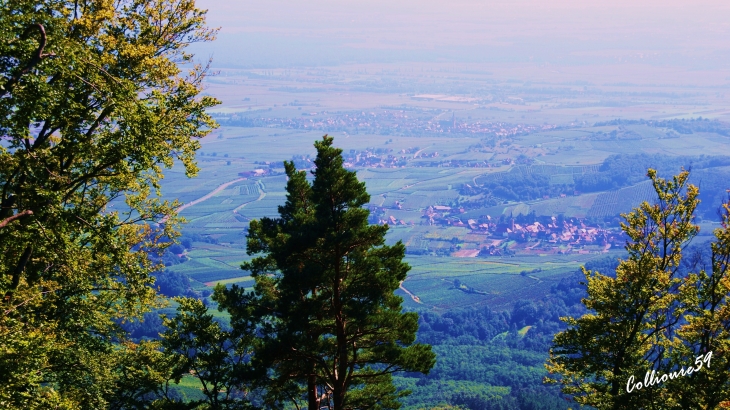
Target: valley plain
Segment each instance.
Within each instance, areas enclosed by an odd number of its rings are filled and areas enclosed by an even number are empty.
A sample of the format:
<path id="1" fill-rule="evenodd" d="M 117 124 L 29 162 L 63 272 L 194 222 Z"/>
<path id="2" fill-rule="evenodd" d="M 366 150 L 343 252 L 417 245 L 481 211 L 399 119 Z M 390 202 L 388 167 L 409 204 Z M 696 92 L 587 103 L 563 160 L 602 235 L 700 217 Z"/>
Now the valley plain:
<path id="1" fill-rule="evenodd" d="M 433 343 L 439 355 L 437 370 L 426 379 L 399 375 L 397 385 L 415 392 L 405 403 L 407 409 L 457 402 L 464 397 L 532 399 L 546 393 L 533 389 L 545 374 L 542 364 L 560 312 L 579 312 L 579 297 L 568 303 L 563 289 L 576 295 L 581 265 L 609 266 L 624 255 L 621 214 L 656 196 L 645 174 L 648 167 L 657 168 L 663 177 L 671 177 L 684 167 L 692 170 L 692 181 L 700 186 L 703 201 L 697 215 L 701 229 L 696 244 L 708 240 L 717 224 L 716 211 L 730 185 L 730 102 L 726 97 L 729 85 L 690 84 L 664 85 L 659 75 L 654 85 L 572 80 L 547 66 L 498 71 L 480 67 L 380 64 L 298 69 L 223 69 L 207 83 L 206 93 L 223 100 L 211 113 L 221 126 L 202 140 L 198 154 L 199 176 L 189 180 L 178 166 L 168 171 L 162 186 L 166 199 L 179 199 L 185 223 L 182 246 L 166 257 L 167 269 L 189 277 L 193 293 L 207 297 L 217 283 L 251 288 L 253 280 L 239 265 L 246 260 L 246 234 L 250 220 L 277 216 L 277 207 L 285 202 L 284 161 L 293 161 L 298 169 L 312 170 L 313 142 L 328 133 L 342 150 L 347 168 L 355 170 L 370 194 L 370 223 L 389 224 L 388 243 L 404 242 L 411 271 L 397 293 L 404 298 L 404 308 L 425 314 L 419 338 Z M 496 314 L 490 332 L 461 334 L 463 314 L 486 318 Z M 473 355 L 483 361 L 483 367 L 452 368 L 451 359 Z M 486 369 L 516 368 L 515 379 L 481 376 Z M 554 298 L 566 299 L 563 309 L 553 306 Z M 447 344 L 468 348 L 457 355 Z M 443 327 L 444 320 L 458 323 Z"/>
<path id="2" fill-rule="evenodd" d="M 622 250 L 616 218 L 644 200 L 651 200 L 653 189 L 644 181 L 611 189 L 580 192 L 575 186 L 575 178 L 600 173 L 601 164 L 610 156 L 644 154 L 659 162 L 668 157 L 685 157 L 686 167 L 702 155 L 729 155 L 730 149 L 728 130 L 714 121 L 730 116 L 730 106 L 718 90 L 700 86 L 658 90 L 659 86 L 534 84 L 510 79 L 499 82 L 492 73 L 452 71 L 432 67 L 425 71 L 384 66 L 330 69 L 223 70 L 211 79 L 207 91 L 224 101 L 213 113 L 222 126 L 203 140 L 197 161 L 201 169 L 198 178 L 188 179 L 176 168 L 166 174 L 165 195 L 186 204 L 207 197 L 180 212 L 188 221 L 183 232 L 215 238 L 217 244 L 199 244 L 185 254 L 190 260 L 174 267 L 200 283 L 251 283 L 251 278 L 237 268 L 245 256 L 245 237 L 248 221 L 265 216 L 276 217 L 276 207 L 284 202 L 283 160 L 293 160 L 299 169 L 311 169 L 312 143 L 326 133 L 335 137 L 335 144 L 343 149 L 347 164 L 356 171 L 371 195 L 372 222 L 390 224 L 389 240 L 405 242 L 413 269 L 406 283 L 427 307 L 451 307 L 454 298 L 466 304 L 488 303 L 489 297 L 448 292 L 442 275 L 474 282 L 473 287 L 488 289 L 500 274 L 511 275 L 514 282 L 524 280 L 518 273 L 548 267 L 526 281 L 537 289 L 557 271 L 575 269 L 586 260 Z M 530 221 L 559 216 L 575 223 L 591 218 L 594 235 L 614 236 L 610 239 L 575 245 L 575 240 L 554 241 L 542 234 L 525 239 L 494 230 L 500 219 L 513 230 L 511 219 L 533 215 Z M 548 186 L 521 194 L 489 190 L 484 187 L 509 177 L 504 184 L 525 182 L 513 176 L 540 175 Z M 680 120 L 701 118 L 713 126 L 693 130 Z M 508 255 L 476 256 L 482 248 L 495 246 Z M 403 92 L 385 92 L 393 87 Z"/>

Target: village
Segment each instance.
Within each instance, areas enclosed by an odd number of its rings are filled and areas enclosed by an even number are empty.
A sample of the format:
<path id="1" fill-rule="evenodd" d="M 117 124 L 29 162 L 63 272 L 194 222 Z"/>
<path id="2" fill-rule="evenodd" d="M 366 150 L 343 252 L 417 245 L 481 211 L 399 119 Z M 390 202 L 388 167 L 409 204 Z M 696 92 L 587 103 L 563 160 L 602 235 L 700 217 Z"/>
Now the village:
<path id="1" fill-rule="evenodd" d="M 520 156 L 515 159 L 508 157 L 490 161 L 484 160 L 438 160 L 439 152 L 434 150 L 428 151 L 416 147 L 403 149 L 396 151 L 392 149 L 371 147 L 363 150 L 356 150 L 352 149 L 343 153 L 344 165 L 347 169 L 370 168 L 405 168 L 406 166 L 417 167 L 486 168 L 498 168 L 510 165 L 521 164 L 526 162 L 521 158 L 525 155 Z M 283 168 L 282 162 L 262 161 L 257 163 L 261 168 L 242 172 L 238 174 L 243 177 L 259 177 L 278 174 L 275 170 Z M 298 170 L 314 169 L 314 163 L 308 155 L 294 155 L 290 160 Z M 433 159 L 430 161 L 421 161 L 414 163 L 409 161 L 416 159 Z"/>
<path id="2" fill-rule="evenodd" d="M 529 214 L 505 215 L 492 216 L 487 214 L 475 216 L 474 210 L 459 206 L 449 206 L 441 204 L 430 205 L 425 208 L 404 209 L 401 201 L 396 200 L 385 205 L 369 204 L 370 223 L 398 227 L 433 227 L 434 234 L 424 241 L 416 241 L 408 245 L 408 254 L 431 254 L 456 257 L 505 257 L 521 255 L 578 254 L 592 254 L 607 253 L 611 249 L 621 249 L 625 244 L 627 237 L 617 226 L 608 227 L 582 218 L 566 217 L 562 214 L 549 216 Z M 351 150 L 343 155 L 346 167 L 361 166 L 377 167 L 387 164 L 395 164 L 419 153 L 418 147 L 401 150 L 398 156 L 392 155 L 387 148 L 369 148 L 363 151 Z M 239 178 L 256 179 L 281 173 L 271 168 L 275 163 L 259 162 L 260 168 L 239 173 Z M 314 165 L 310 157 L 295 155 L 292 159 L 298 169 L 311 169 Z M 441 228 L 462 228 L 464 233 L 459 235 L 440 235 Z M 410 216 L 405 216 L 397 211 L 407 211 Z M 453 166 L 469 166 L 459 164 Z M 437 156 L 436 152 L 429 155 Z"/>
<path id="3" fill-rule="evenodd" d="M 325 132 L 339 132 L 387 135 L 407 135 L 411 136 L 436 135 L 445 133 L 503 137 L 523 135 L 538 131 L 554 129 L 556 125 L 513 124 L 500 121 L 471 120 L 471 118 L 459 119 L 451 111 L 451 118 L 442 119 L 442 115 L 449 111 L 435 112 L 431 110 L 383 110 L 376 112 L 372 111 L 332 112 L 325 111 L 315 112 L 304 112 L 298 117 L 283 118 L 279 117 L 251 116 L 245 112 L 237 113 L 216 118 L 234 126 L 318 130 Z"/>
<path id="4" fill-rule="evenodd" d="M 561 215 L 548 217 L 529 215 L 506 216 L 501 214 L 497 219 L 485 214 L 477 219 L 465 218 L 466 209 L 434 204 L 423 210 L 420 220 L 420 226 L 447 227 L 463 228 L 466 232 L 460 237 L 431 239 L 427 249 L 409 249 L 409 253 L 415 254 L 434 253 L 438 255 L 458 257 L 495 257 L 523 255 L 570 254 L 586 254 L 607 253 L 611 249 L 620 248 L 626 244 L 627 236 L 618 228 L 605 228 L 578 218 L 565 218 Z M 383 215 L 381 207 L 371 207 L 371 222 L 383 225 L 398 226 L 416 226 L 413 221 L 398 220 L 392 215 L 382 218 L 377 215 Z M 395 208 L 401 205 L 396 201 Z"/>

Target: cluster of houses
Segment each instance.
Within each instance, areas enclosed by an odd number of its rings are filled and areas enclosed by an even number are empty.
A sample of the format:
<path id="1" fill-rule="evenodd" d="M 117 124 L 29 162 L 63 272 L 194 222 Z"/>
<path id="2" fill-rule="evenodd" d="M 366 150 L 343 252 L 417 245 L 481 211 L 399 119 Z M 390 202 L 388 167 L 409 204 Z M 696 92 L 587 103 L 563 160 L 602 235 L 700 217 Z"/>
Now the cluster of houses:
<path id="1" fill-rule="evenodd" d="M 238 173 L 238 176 L 245 178 L 252 178 L 261 177 L 269 175 L 271 175 L 272 172 L 270 168 L 258 168 L 260 169 L 249 170 L 251 171 L 246 171 Z"/>
<path id="2" fill-rule="evenodd" d="M 347 168 L 361 167 L 376 168 L 398 168 L 407 166 L 409 160 L 417 158 L 428 159 L 434 159 L 431 161 L 420 161 L 416 163 L 412 163 L 408 166 L 421 167 L 441 167 L 464 168 L 497 168 L 515 164 L 515 160 L 511 158 L 504 158 L 493 161 L 479 160 L 461 160 L 451 159 L 437 160 L 439 153 L 438 151 L 429 151 L 419 150 L 415 152 L 413 148 L 403 149 L 397 152 L 391 149 L 383 149 L 369 148 L 364 150 L 352 150 L 348 153 L 343 153 L 344 165 Z"/>
<path id="3" fill-rule="evenodd" d="M 275 127 L 295 129 L 321 130 L 327 132 L 343 131 L 348 132 L 361 132 L 381 134 L 405 133 L 412 135 L 443 133 L 450 133 L 486 135 L 501 137 L 520 135 L 555 128 L 551 125 L 511 124 L 501 122 L 479 121 L 464 122 L 453 117 L 449 120 L 436 120 L 430 111 L 383 110 L 376 112 L 370 112 L 360 111 L 331 113 L 327 112 L 319 112 L 304 113 L 299 117 L 282 118 L 262 117 L 254 118 L 236 115 L 231 117 L 232 124 L 244 126 L 261 127 Z"/>
<path id="4" fill-rule="evenodd" d="M 478 219 L 467 219 L 459 216 L 465 212 L 463 208 L 456 209 L 446 206 L 430 206 L 423 212 L 422 221 L 430 225 L 436 225 L 462 227 L 469 229 L 472 234 L 484 235 L 484 239 L 476 251 L 467 249 L 458 251 L 455 256 L 471 256 L 504 255 L 506 249 L 503 245 L 510 241 L 516 242 L 521 250 L 526 251 L 544 252 L 552 248 L 557 253 L 588 253 L 592 251 L 601 251 L 606 252 L 612 247 L 623 246 L 628 238 L 620 229 L 608 229 L 597 226 L 587 225 L 585 221 L 577 218 L 545 217 L 534 217 L 528 222 L 519 223 L 513 218 L 496 220 L 487 215 Z"/>
<path id="5" fill-rule="evenodd" d="M 382 149 L 369 148 L 361 151 L 357 150 L 350 150 L 350 152 L 343 155 L 344 164 L 345 168 L 362 167 L 380 168 L 385 167 L 389 168 L 398 167 L 405 167 L 407 160 L 412 158 L 412 155 L 407 155 L 406 150 L 401 150 L 401 152 L 394 154 L 392 149 Z"/>
<path id="6" fill-rule="evenodd" d="M 378 218 L 377 223 L 381 225 L 387 224 L 392 226 L 399 225 L 409 225 L 411 226 L 416 225 L 411 221 L 406 222 L 402 219 L 396 219 L 393 215 L 389 216 L 390 217 L 379 219 Z"/>

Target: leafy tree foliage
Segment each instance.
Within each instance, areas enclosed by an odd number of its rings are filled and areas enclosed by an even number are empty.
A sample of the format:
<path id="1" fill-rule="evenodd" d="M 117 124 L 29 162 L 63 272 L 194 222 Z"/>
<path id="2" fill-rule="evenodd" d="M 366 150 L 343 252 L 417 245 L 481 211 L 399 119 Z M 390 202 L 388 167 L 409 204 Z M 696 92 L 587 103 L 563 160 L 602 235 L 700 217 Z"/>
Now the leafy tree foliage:
<path id="1" fill-rule="evenodd" d="M 730 367 L 727 359 L 728 337 L 728 279 L 727 262 L 730 257 L 728 204 L 724 208 L 723 227 L 715 231 L 715 240 L 711 245 L 711 263 L 697 273 L 686 273 L 687 263 L 682 264 L 683 250 L 700 229 L 692 221 L 698 201 L 698 188 L 688 183 L 689 173 L 684 171 L 670 180 L 660 179 L 651 168 L 648 173 L 658 196 L 656 204 L 645 203 L 625 216 L 626 220 L 622 227 L 630 239 L 626 246 L 628 257 L 620 262 L 613 276 L 583 269 L 588 296 L 584 301 L 588 313 L 578 318 L 566 317 L 568 329 L 556 335 L 547 368 L 551 372 L 562 376 L 559 380 L 565 392 L 573 395 L 579 403 L 607 409 L 656 408 L 714 408 L 730 398 Z M 686 377 L 674 377 L 661 383 L 647 383 L 645 375 L 654 371 L 659 377 L 679 370 L 683 366 L 695 367 L 694 358 L 713 352 L 711 365 Z"/>
<path id="2" fill-rule="evenodd" d="M 249 381 L 260 375 L 250 374 L 250 349 L 253 335 L 239 335 L 230 329 L 226 329 L 208 313 L 208 309 L 201 300 L 190 298 L 175 298 L 179 305 L 177 315 L 170 319 L 165 319 L 166 330 L 162 338 L 162 346 L 174 365 L 169 379 L 179 383 L 184 376 L 193 375 L 200 383 L 206 400 L 184 403 L 185 407 L 191 409 L 243 409 L 250 408 L 249 403 L 244 399 L 249 391 L 247 387 Z M 183 406 L 178 400 L 170 402 Z"/>
<path id="3" fill-rule="evenodd" d="M 157 199 L 162 169 L 180 159 L 189 175 L 195 174 L 194 151 L 199 147 L 198 140 L 215 124 L 204 110 L 217 102 L 209 97 L 197 98 L 207 69 L 198 65 L 183 74 L 178 63 L 191 64 L 192 56 L 183 50 L 192 42 L 211 40 L 214 33 L 205 27 L 204 12 L 195 8 L 193 0 L 102 1 L 98 0 L 6 0 L 0 8 L 0 255 L 0 396 L 1 408 L 104 408 L 117 398 L 116 387 L 122 382 L 115 363 L 134 359 L 137 346 L 111 343 L 125 336 L 118 323 L 123 319 L 138 316 L 157 303 L 150 273 L 157 268 L 147 255 L 164 247 L 159 238 L 175 236 L 174 205 Z M 155 222 L 165 218 L 167 223 L 155 228 Z"/>
<path id="4" fill-rule="evenodd" d="M 614 190 L 630 186 L 644 181 L 647 168 L 656 169 L 659 175 L 667 175 L 682 167 L 692 170 L 690 182 L 702 188 L 697 214 L 706 217 L 715 217 L 717 204 L 724 200 L 725 190 L 730 187 L 727 183 L 730 174 L 723 168 L 730 164 L 730 156 L 670 156 L 658 154 L 638 154 L 619 154 L 610 156 L 604 160 L 597 172 L 589 172 L 582 174 L 573 174 L 571 183 L 559 184 L 551 183 L 549 175 L 530 172 L 524 167 L 514 167 L 510 170 L 493 175 L 478 186 L 462 185 L 461 195 L 483 195 L 478 201 L 467 201 L 462 204 L 465 208 L 482 207 L 496 205 L 505 200 L 517 200 L 522 201 L 538 199 L 544 196 L 556 197 L 562 194 L 572 195 L 576 190 L 583 193 Z"/>
<path id="5" fill-rule="evenodd" d="M 113 375 L 114 382 L 109 395 L 106 399 L 108 408 L 114 410 L 144 409 L 155 408 L 163 409 L 162 404 L 170 402 L 165 399 L 166 393 L 163 388 L 170 377 L 171 362 L 169 358 L 162 354 L 160 342 L 154 341 L 143 341 L 138 344 L 124 342 L 116 346 L 117 353 L 108 356 L 113 359 L 109 368 Z"/>
<path id="6" fill-rule="evenodd" d="M 450 403 L 459 406 L 460 408 L 472 410 L 547 410 L 560 409 L 568 407 L 562 399 L 550 394 L 546 389 L 539 387 L 528 390 L 518 390 L 513 394 L 506 396 L 476 394 L 472 393 L 458 393 L 452 396 Z"/>
<path id="7" fill-rule="evenodd" d="M 132 340 L 151 339 L 158 339 L 165 330 L 162 319 L 160 316 L 159 312 L 154 311 L 152 312 L 146 312 L 141 320 L 129 321 L 125 321 L 122 326 Z"/>
<path id="8" fill-rule="evenodd" d="M 598 172 L 575 176 L 576 181 L 575 188 L 582 192 L 591 192 L 621 188 L 639 183 L 645 180 L 645 171 L 649 168 L 657 170 L 658 174 L 668 174 L 681 167 L 691 169 L 693 174 L 691 179 L 704 181 L 712 174 L 697 171 L 730 165 L 730 158 L 718 156 L 682 156 L 672 157 L 664 155 L 640 153 L 641 154 L 619 154 L 610 156 L 604 160 Z M 707 185 L 708 189 L 713 185 Z"/>
<path id="9" fill-rule="evenodd" d="M 682 307 L 686 309 L 683 324 L 677 331 L 678 338 L 666 344 L 672 349 L 669 359 L 675 363 L 683 363 L 689 358 L 695 358 L 712 352 L 712 364 L 693 374 L 690 379 L 674 379 L 667 384 L 673 408 L 713 408 L 730 406 L 730 201 L 722 206 L 721 227 L 714 230 L 715 240 L 709 245 L 709 263 L 703 263 L 702 254 L 690 264 L 696 273 L 689 274 L 680 291 L 680 302 Z"/>
<path id="10" fill-rule="evenodd" d="M 190 280 L 188 276 L 178 272 L 166 270 L 155 273 L 155 286 L 158 286 L 161 294 L 171 297 L 182 296 L 189 292 L 190 288 Z"/>
<path id="11" fill-rule="evenodd" d="M 632 125 L 639 124 L 659 128 L 666 128 L 674 130 L 680 134 L 691 134 L 695 132 L 699 132 L 716 133 L 725 136 L 730 136 L 730 124 L 717 120 L 713 120 L 700 118 L 684 119 L 654 120 L 634 120 L 618 119 L 610 121 L 596 123 L 595 126 L 618 125 Z"/>
<path id="12" fill-rule="evenodd" d="M 259 256 L 244 265 L 256 280 L 254 291 L 247 293 L 237 287 L 215 289 L 215 299 L 231 313 L 232 326 L 242 333 L 259 333 L 261 342 L 254 352 L 254 364 L 269 370 L 268 388 L 270 406 L 291 398 L 297 401 L 305 394 L 310 410 L 327 406 L 336 409 L 369 408 L 398 408 L 397 398 L 407 392 L 397 392 L 391 381 L 391 374 L 399 371 L 428 372 L 435 362 L 430 346 L 414 343 L 419 318 L 415 312 L 402 313 L 402 298 L 393 294 L 410 268 L 403 261 L 406 247 L 400 242 L 392 246 L 383 245 L 388 226 L 368 225 L 368 211 L 362 207 L 370 200 L 363 183 L 359 182 L 354 172 L 344 169 L 341 150 L 332 147 L 333 139 L 326 136 L 315 144 L 317 151 L 313 182 L 308 182 L 305 171 L 298 171 L 290 161 L 285 163 L 288 178 L 286 203 L 279 207 L 280 218 L 265 218 L 251 222 L 248 239 L 248 253 Z"/>
<path id="13" fill-rule="evenodd" d="M 554 197 L 563 194 L 572 193 L 575 188 L 572 184 L 550 184 L 550 175 L 533 173 L 525 173 L 516 167 L 508 171 L 499 174 L 499 178 L 489 178 L 482 186 L 476 187 L 470 187 L 463 186 L 461 192 L 464 195 L 474 195 L 481 192 L 500 199 L 499 201 L 494 201 L 488 200 L 488 203 L 495 205 L 503 200 L 532 200 L 541 198 L 546 195 Z M 487 205 L 487 202 L 481 205 Z"/>

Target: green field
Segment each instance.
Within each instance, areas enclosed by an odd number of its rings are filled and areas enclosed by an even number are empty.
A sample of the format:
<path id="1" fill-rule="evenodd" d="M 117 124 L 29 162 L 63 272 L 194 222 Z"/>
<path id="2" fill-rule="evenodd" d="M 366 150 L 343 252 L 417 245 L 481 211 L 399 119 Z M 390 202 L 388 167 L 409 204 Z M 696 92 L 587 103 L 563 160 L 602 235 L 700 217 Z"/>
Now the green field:
<path id="1" fill-rule="evenodd" d="M 464 184 L 479 185 L 487 181 L 502 178 L 505 172 L 549 175 L 551 184 L 571 183 L 573 175 L 595 173 L 601 161 L 611 154 L 640 152 L 674 154 L 691 154 L 712 147 L 715 154 L 730 154 L 730 139 L 714 134 L 695 134 L 666 139 L 667 131 L 642 125 L 624 127 L 606 126 L 547 131 L 504 139 L 499 153 L 483 146 L 480 137 L 451 135 L 424 137 L 369 135 L 336 135 L 335 144 L 346 151 L 387 147 L 395 152 L 419 147 L 422 153 L 438 152 L 440 156 L 411 158 L 405 168 L 356 168 L 358 178 L 364 182 L 371 196 L 370 205 L 379 208 L 377 219 L 391 224 L 386 240 L 390 245 L 400 240 L 409 247 L 432 255 L 407 255 L 412 269 L 404 286 L 420 298 L 424 305 L 436 309 L 476 304 L 505 305 L 517 299 L 538 297 L 568 271 L 574 271 L 587 260 L 603 255 L 560 255 L 493 258 L 459 258 L 435 255 L 436 251 L 448 254 L 456 242 L 461 250 L 480 249 L 486 239 L 484 235 L 475 235 L 466 227 L 431 225 L 423 218 L 424 210 L 431 206 L 457 206 L 460 202 L 474 199 L 459 193 Z M 187 204 L 197 201 L 180 212 L 189 221 L 183 228 L 184 233 L 201 235 L 218 240 L 218 245 L 197 241 L 187 255 L 191 260 L 170 268 L 190 275 L 198 287 L 213 283 L 251 285 L 251 281 L 238 266 L 250 257 L 245 253 L 246 231 L 251 220 L 277 216 L 277 207 L 284 204 L 286 180 L 280 161 L 314 154 L 313 142 L 323 133 L 304 130 L 224 127 L 202 140 L 198 178 L 187 179 L 179 166 L 167 171 L 163 184 L 164 198 Z M 601 218 L 628 211 L 642 201 L 652 199 L 651 185 L 645 182 L 634 186 L 612 191 L 479 207 L 454 216 L 463 222 L 489 215 L 493 217 L 527 215 Z M 451 160 L 487 160 L 498 157 L 513 157 L 521 153 L 535 156 L 533 165 L 501 166 L 497 168 L 472 168 L 451 166 Z M 455 278 L 487 295 L 469 294 L 448 288 Z M 605 134 L 616 130 L 641 138 L 609 140 Z M 270 174 L 241 180 L 240 173 L 264 168 Z M 520 276 L 519 271 L 543 269 L 532 277 Z M 406 304 L 416 305 L 408 296 Z"/>
<path id="2" fill-rule="evenodd" d="M 553 255 L 547 256 L 495 258 L 489 261 L 479 258 L 462 258 L 419 256 L 409 255 L 405 260 L 412 266 L 403 287 L 420 298 L 422 304 L 418 304 L 402 291 L 397 291 L 404 299 L 406 307 L 444 309 L 478 305 L 488 305 L 492 308 L 511 307 L 515 300 L 533 300 L 539 298 L 544 294 L 568 272 L 574 271 L 596 255 Z M 458 279 L 464 284 L 487 294 L 468 294 L 453 288 L 453 279 Z M 537 269 L 542 271 L 525 276 L 519 275 L 523 270 L 531 271 Z"/>
<path id="3" fill-rule="evenodd" d="M 184 263 L 170 267 L 170 269 L 187 274 L 190 278 L 199 283 L 204 284 L 208 282 L 213 282 L 226 279 L 241 277 L 243 272 L 240 268 L 240 264 L 245 260 L 251 259 L 246 254 L 245 250 L 240 246 L 228 246 L 199 242 L 195 242 L 192 249 L 187 253 L 190 260 Z"/>

